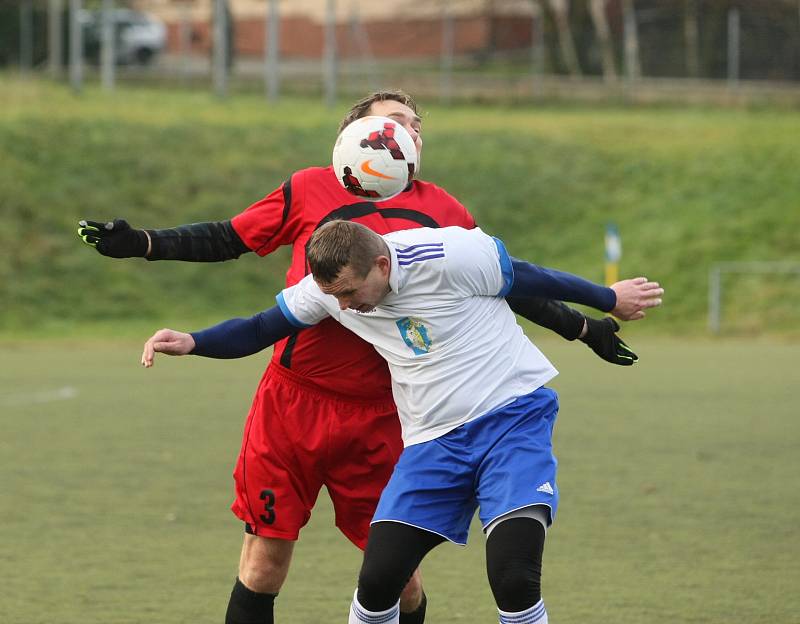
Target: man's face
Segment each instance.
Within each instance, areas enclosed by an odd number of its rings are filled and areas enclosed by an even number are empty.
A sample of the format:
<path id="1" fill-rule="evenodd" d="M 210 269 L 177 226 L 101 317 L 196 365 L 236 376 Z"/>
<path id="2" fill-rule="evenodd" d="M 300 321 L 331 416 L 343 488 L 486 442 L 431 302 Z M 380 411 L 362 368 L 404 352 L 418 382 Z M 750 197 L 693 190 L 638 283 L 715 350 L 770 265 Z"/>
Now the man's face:
<path id="1" fill-rule="evenodd" d="M 343 268 L 334 281 L 327 283 L 317 281 L 318 285 L 324 294 L 334 295 L 337 299 L 341 310 L 350 309 L 363 313 L 372 311 L 381 301 L 389 291 L 388 283 L 390 262 L 386 256 L 379 256 L 367 275 L 363 278 L 356 276 L 349 265 Z"/>
<path id="2" fill-rule="evenodd" d="M 422 147 L 421 130 L 421 119 L 409 106 L 393 100 L 374 101 L 367 114 L 386 117 L 393 119 L 399 123 L 407 130 L 415 144 L 418 156 L 420 156 Z"/>

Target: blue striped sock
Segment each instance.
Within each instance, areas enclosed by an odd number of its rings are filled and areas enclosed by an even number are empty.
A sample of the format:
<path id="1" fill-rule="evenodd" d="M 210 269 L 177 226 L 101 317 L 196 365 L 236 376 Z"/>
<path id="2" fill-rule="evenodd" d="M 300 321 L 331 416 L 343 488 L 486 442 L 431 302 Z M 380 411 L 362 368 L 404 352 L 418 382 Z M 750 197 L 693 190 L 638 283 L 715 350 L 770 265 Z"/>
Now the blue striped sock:
<path id="1" fill-rule="evenodd" d="M 547 613 L 544 605 L 543 600 L 539 600 L 535 605 L 523 611 L 514 613 L 502 611 L 498 609 L 499 615 L 499 620 L 500 624 L 547 624 L 548 620 Z"/>
<path id="2" fill-rule="evenodd" d="M 376 612 L 369 611 L 363 608 L 358 601 L 357 596 L 357 589 L 351 605 L 348 624 L 399 624 L 399 602 L 386 611 Z"/>

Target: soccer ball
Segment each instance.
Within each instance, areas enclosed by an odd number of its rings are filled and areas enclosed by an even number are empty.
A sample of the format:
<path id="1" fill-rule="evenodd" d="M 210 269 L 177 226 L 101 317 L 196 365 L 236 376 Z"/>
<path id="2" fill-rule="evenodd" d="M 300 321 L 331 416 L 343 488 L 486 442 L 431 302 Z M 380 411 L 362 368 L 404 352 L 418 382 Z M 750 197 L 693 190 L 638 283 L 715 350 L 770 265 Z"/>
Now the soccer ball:
<path id="1" fill-rule="evenodd" d="M 334 146 L 332 159 L 334 171 L 340 183 L 349 193 L 370 201 L 381 201 L 392 198 L 402 192 L 413 178 L 418 162 L 418 155 L 412 138 L 401 124 L 389 118 L 377 116 L 368 116 L 356 120 L 347 126 L 340 134 Z"/>

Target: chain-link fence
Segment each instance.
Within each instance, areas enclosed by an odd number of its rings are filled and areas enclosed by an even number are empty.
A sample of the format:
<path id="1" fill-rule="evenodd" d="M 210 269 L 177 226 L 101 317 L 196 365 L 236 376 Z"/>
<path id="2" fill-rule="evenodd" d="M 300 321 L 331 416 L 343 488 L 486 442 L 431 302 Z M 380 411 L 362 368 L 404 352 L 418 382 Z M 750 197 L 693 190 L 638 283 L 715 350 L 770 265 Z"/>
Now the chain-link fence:
<path id="1" fill-rule="evenodd" d="M 142 80 L 207 85 L 221 95 L 232 89 L 262 89 L 274 99 L 282 92 L 315 91 L 330 99 L 343 92 L 356 92 L 391 85 L 442 97 L 513 98 L 567 94 L 588 97 L 623 94 L 629 97 L 666 92 L 684 97 L 706 93 L 775 93 L 800 101 L 800 0 L 408 0 L 403 4 L 326 0 L 5 0 L 0 6 L 0 65 L 19 67 L 22 72 L 46 71 L 69 79 L 77 89 L 87 80 L 99 80 L 110 89 L 118 80 Z"/>

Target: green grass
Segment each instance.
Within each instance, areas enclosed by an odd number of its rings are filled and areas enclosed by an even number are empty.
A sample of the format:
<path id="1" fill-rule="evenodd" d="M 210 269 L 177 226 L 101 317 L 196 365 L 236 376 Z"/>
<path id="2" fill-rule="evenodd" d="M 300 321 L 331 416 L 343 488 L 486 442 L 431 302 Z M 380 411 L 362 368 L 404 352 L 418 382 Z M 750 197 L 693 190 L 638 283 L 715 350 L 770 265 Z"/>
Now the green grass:
<path id="1" fill-rule="evenodd" d="M 282 283 L 289 250 L 263 261 L 253 254 L 218 266 L 107 260 L 78 243 L 74 226 L 79 218 L 125 217 L 136 226 L 157 227 L 228 218 L 268 193 L 298 167 L 327 164 L 337 122 L 349 103 L 325 111 L 317 100 L 289 99 L 270 107 L 257 95 L 241 95 L 222 102 L 203 92 L 121 88 L 111 95 L 91 87 L 78 97 L 61 85 L 21 80 L 0 75 L 0 240 L 6 261 L 0 265 L 0 333 L 7 335 L 123 331 L 129 322 L 164 324 L 191 321 L 196 325 L 265 308 Z M 448 189 L 468 206 L 484 229 L 502 237 L 513 254 L 602 280 L 604 223 L 615 221 L 623 234 L 623 275 L 644 274 L 662 281 L 668 290 L 665 307 L 637 331 L 697 335 L 705 331 L 707 273 L 713 262 L 735 260 L 800 260 L 797 232 L 800 228 L 800 154 L 796 144 L 800 119 L 796 111 L 760 109 L 588 107 L 584 105 L 442 106 L 424 103 L 425 139 L 422 176 Z M 723 325 L 729 332 L 753 334 L 769 331 L 797 337 L 800 277 L 765 276 L 757 280 L 726 278 Z"/>
<path id="2" fill-rule="evenodd" d="M 562 502 L 544 554 L 544 595 L 552 620 L 563 624 L 608 621 L 632 624 L 748 622 L 752 624 L 794 621 L 800 607 L 796 528 L 800 520 L 800 458 L 796 448 L 800 433 L 796 402 L 798 346 L 768 341 L 680 341 L 650 338 L 632 342 L 643 360 L 633 370 L 604 365 L 581 345 L 537 340 L 562 372 L 554 384 L 562 397 L 555 442 Z M 0 620 L 14 624 L 118 624 L 222 621 L 241 543 L 241 525 L 228 510 L 233 488 L 230 475 L 238 449 L 242 424 L 266 356 L 224 362 L 189 358 L 159 360 L 151 371 L 138 366 L 141 342 L 85 340 L 0 343 L 0 455 L 2 527 L 0 531 Z M 359 565 L 359 553 L 334 529 L 329 501 L 323 492 L 309 527 L 303 531 L 290 576 L 277 604 L 278 621 L 297 624 L 344 620 Z M 423 564 L 431 622 L 496 622 L 484 572 L 483 539 L 474 526 L 469 547 L 439 546 Z M 61 388 L 72 388 L 73 398 L 49 400 Z"/>

